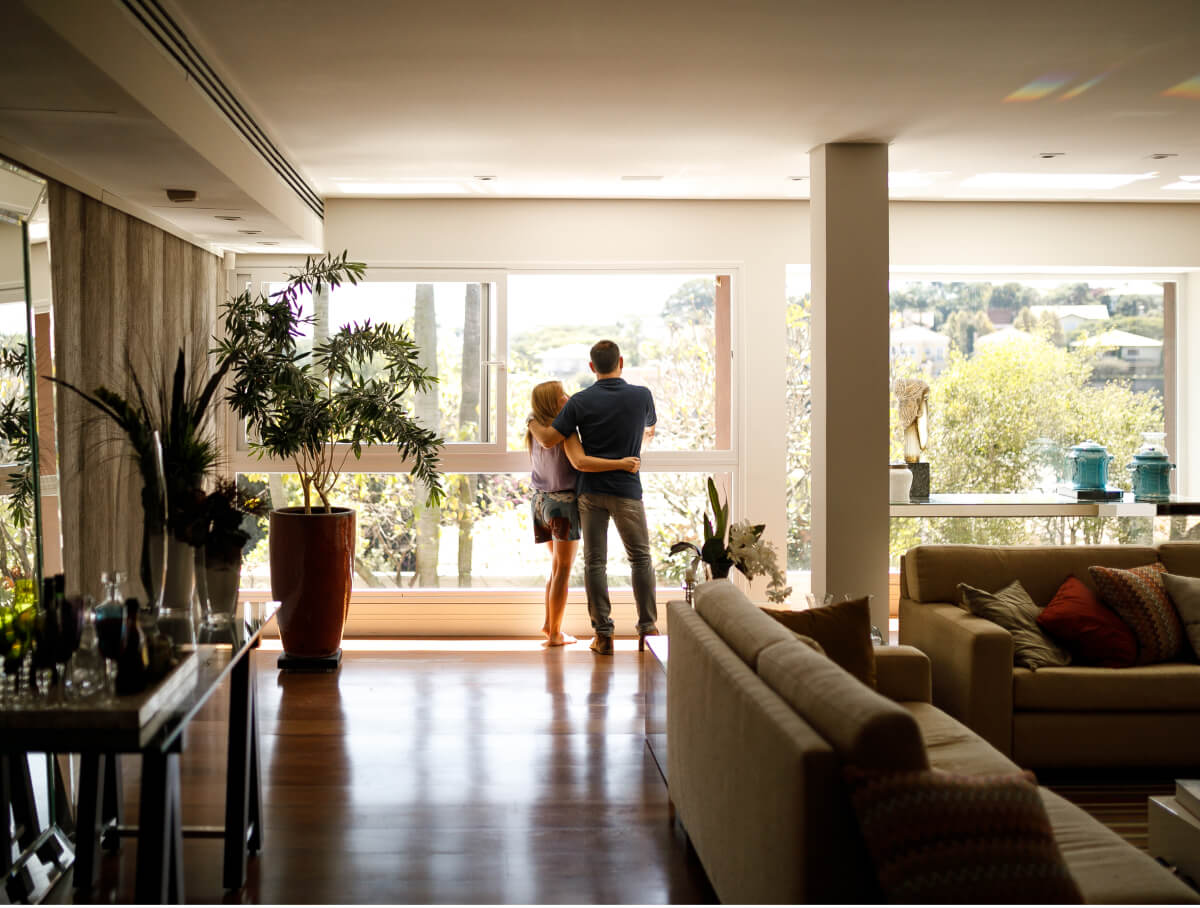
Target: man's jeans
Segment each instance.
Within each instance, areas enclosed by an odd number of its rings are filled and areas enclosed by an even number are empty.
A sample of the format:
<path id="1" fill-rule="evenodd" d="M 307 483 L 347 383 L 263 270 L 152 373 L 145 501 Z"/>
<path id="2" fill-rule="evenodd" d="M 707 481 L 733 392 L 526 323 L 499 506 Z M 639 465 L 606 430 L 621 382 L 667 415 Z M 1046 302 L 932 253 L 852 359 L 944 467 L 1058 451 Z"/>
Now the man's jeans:
<path id="1" fill-rule="evenodd" d="M 614 629 L 608 588 L 607 565 L 608 522 L 611 517 L 623 543 L 632 572 L 632 582 L 638 615 L 637 630 L 643 633 L 656 625 L 655 577 L 650 553 L 648 529 L 642 500 L 604 494 L 587 493 L 579 495 L 578 502 L 584 547 L 585 585 L 590 618 L 595 634 L 612 636 Z"/>

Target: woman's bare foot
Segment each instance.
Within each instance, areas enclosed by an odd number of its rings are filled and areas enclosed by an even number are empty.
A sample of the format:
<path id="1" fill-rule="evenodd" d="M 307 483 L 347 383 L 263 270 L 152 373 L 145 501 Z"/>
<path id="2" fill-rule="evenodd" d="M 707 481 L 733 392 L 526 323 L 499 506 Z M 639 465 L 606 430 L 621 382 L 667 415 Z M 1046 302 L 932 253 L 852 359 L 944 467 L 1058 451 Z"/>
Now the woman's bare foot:
<path id="1" fill-rule="evenodd" d="M 542 643 L 542 647 L 552 647 L 572 644 L 577 642 L 577 638 L 567 633 L 560 632 L 549 636 L 547 640 Z"/>

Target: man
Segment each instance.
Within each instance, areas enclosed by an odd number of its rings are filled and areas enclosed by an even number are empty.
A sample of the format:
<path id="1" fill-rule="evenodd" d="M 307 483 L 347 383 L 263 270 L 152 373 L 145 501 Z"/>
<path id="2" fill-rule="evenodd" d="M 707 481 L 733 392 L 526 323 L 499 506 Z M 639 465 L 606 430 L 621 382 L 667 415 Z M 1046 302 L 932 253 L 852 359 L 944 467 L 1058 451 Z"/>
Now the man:
<path id="1" fill-rule="evenodd" d="M 589 614 L 595 635 L 590 647 L 598 655 L 612 655 L 613 625 L 607 575 L 607 536 L 610 517 L 615 524 L 630 562 L 638 619 L 639 649 L 644 645 L 644 637 L 657 634 L 656 621 L 655 581 L 639 473 L 614 471 L 580 474 L 577 483 L 578 498 L 585 563 L 585 584 Z M 552 446 L 578 431 L 586 455 L 615 459 L 640 455 L 642 444 L 653 437 L 656 417 L 652 394 L 648 388 L 630 384 L 621 378 L 624 360 L 616 343 L 602 339 L 591 348 L 589 365 L 597 380 L 588 388 L 572 396 L 549 428 L 532 423 L 529 428 L 542 443 Z"/>

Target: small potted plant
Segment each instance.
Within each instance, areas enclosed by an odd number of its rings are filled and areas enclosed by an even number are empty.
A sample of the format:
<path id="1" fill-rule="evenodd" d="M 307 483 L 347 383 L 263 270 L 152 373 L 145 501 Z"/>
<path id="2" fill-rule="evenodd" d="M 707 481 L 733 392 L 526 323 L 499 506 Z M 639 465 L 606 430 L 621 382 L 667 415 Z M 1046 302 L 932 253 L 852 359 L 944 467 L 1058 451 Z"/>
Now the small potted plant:
<path id="1" fill-rule="evenodd" d="M 246 517 L 262 515 L 266 509 L 262 500 L 239 488 L 233 479 L 220 479 L 205 500 L 203 510 L 204 582 L 203 597 L 207 607 L 206 621 L 209 625 L 218 626 L 228 623 L 236 607 L 244 549 L 251 537 L 243 526 Z"/>
<path id="2" fill-rule="evenodd" d="M 307 259 L 302 270 L 289 276 L 285 288 L 272 294 L 243 292 L 222 306 L 223 335 L 214 351 L 222 368 L 229 368 L 228 404 L 245 422 L 252 448 L 259 456 L 293 463 L 305 498 L 303 507 L 275 507 L 270 514 L 269 542 L 272 594 L 281 603 L 278 618 L 285 654 L 292 659 L 327 659 L 338 651 L 349 605 L 355 542 L 355 511 L 333 505 L 329 496 L 349 455 L 360 456 L 363 445 L 392 445 L 413 464 L 409 472 L 425 486 L 429 503 L 438 504 L 443 497 L 438 459 L 443 440 L 413 417 L 404 401 L 405 393 L 426 391 L 436 380 L 419 363 L 419 349 L 404 327 L 366 322 L 347 325 L 307 354 L 298 350 L 297 339 L 314 319 L 302 311 L 301 294 L 359 282 L 366 268 L 343 254 Z"/>
<path id="3" fill-rule="evenodd" d="M 766 524 L 751 524 L 748 520 L 729 524 L 729 502 L 722 503 L 712 477 L 707 480 L 707 490 L 712 512 L 711 519 L 706 509 L 704 516 L 704 543 L 699 549 L 691 542 L 677 542 L 670 549 L 672 555 L 686 550 L 697 553 L 692 563 L 694 569 L 696 560 L 702 560 L 711 579 L 727 578 L 731 568 L 737 567 L 749 580 L 761 575 L 771 576 L 767 591 L 768 601 L 779 603 L 785 602 L 792 591 L 786 584 L 786 575 L 777 563 L 777 554 L 773 545 L 762 538 Z"/>

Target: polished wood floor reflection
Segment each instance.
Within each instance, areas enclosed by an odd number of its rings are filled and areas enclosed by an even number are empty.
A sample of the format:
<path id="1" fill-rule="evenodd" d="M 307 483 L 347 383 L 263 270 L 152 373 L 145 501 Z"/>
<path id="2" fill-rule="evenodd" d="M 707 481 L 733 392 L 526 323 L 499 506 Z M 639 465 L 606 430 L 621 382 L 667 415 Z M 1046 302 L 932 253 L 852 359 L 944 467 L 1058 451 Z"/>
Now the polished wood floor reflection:
<path id="1" fill-rule="evenodd" d="M 264 852 L 251 862 L 248 886 L 236 894 L 222 891 L 220 842 L 190 839 L 185 844 L 186 891 L 188 902 L 302 903 L 691 903 L 716 901 L 704 874 L 669 815 L 666 788 L 644 743 L 641 659 L 629 643 L 612 658 L 596 658 L 582 645 L 545 651 L 532 642 L 497 642 L 498 652 L 446 641 L 447 652 L 434 648 L 383 652 L 347 651 L 340 673 L 327 675 L 281 674 L 274 669 L 275 651 L 257 652 L 264 805 Z M 224 779 L 224 699 L 195 721 L 183 764 L 184 823 L 220 824 Z M 120 856 L 105 858 L 97 901 L 131 901 L 136 844 L 127 840 Z M 135 818 L 137 758 L 125 758 L 127 815 Z"/>

